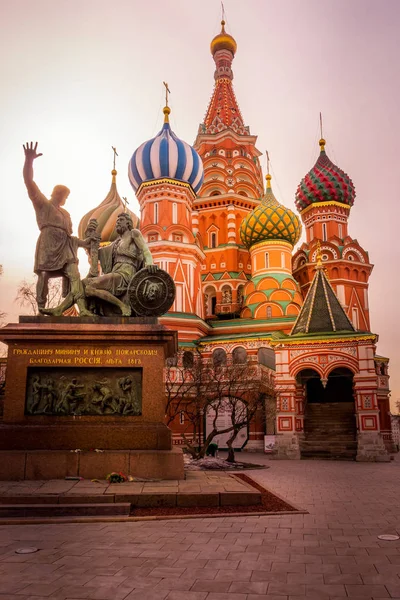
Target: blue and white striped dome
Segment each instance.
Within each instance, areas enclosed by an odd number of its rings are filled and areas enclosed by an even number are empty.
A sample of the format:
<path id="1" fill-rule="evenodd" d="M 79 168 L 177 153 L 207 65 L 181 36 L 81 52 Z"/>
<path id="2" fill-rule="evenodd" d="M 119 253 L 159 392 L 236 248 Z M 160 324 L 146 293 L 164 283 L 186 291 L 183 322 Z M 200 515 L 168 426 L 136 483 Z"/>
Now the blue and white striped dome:
<path id="1" fill-rule="evenodd" d="M 134 153 L 129 163 L 128 173 L 130 182 L 135 192 L 143 182 L 156 179 L 167 178 L 179 180 L 190 184 L 196 194 L 203 182 L 204 172 L 202 161 L 197 152 L 188 144 L 177 137 L 171 130 L 168 118 L 170 108 L 164 107 L 165 121 L 162 129 L 155 137 L 143 143 Z"/>

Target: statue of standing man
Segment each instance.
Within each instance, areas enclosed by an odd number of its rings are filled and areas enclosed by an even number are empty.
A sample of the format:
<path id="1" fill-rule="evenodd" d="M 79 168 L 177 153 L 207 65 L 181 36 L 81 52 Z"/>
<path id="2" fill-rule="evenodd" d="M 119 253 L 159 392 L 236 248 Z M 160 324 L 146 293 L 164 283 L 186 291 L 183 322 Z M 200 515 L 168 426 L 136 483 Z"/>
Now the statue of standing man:
<path id="1" fill-rule="evenodd" d="M 77 246 L 85 247 L 89 244 L 84 241 L 72 236 L 72 222 L 69 214 L 63 207 L 70 192 L 66 186 L 60 185 L 55 186 L 49 201 L 44 195 L 33 180 L 33 160 L 43 155 L 37 152 L 37 143 L 30 142 L 24 145 L 25 159 L 23 174 L 26 187 L 36 213 L 36 218 L 40 231 L 36 248 L 34 270 L 38 277 L 36 292 L 36 297 L 39 313 L 44 314 L 56 314 L 53 310 L 45 308 L 48 295 L 48 283 L 50 278 L 57 277 L 62 277 L 66 279 L 69 288 L 68 295 L 63 304 L 71 306 L 76 302 L 81 316 L 87 316 L 93 314 L 86 308 L 84 291 L 78 269 Z"/>

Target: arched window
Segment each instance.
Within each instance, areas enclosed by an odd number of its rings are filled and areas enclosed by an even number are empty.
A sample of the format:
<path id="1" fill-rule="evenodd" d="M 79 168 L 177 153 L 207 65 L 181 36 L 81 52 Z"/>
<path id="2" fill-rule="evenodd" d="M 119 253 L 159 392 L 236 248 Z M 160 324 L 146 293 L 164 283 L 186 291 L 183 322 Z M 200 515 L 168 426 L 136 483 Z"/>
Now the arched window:
<path id="1" fill-rule="evenodd" d="M 177 365 L 177 355 L 172 356 L 174 357 L 170 357 L 166 359 L 166 366 L 169 367 L 176 367 Z"/>
<path id="2" fill-rule="evenodd" d="M 234 364 L 246 364 L 247 362 L 247 353 L 244 347 L 238 347 L 233 350 L 232 355 L 232 359 Z"/>
<path id="3" fill-rule="evenodd" d="M 214 191 L 209 195 L 212 196 L 216 196 L 221 195 L 221 192 L 219 191 Z"/>
<path id="4" fill-rule="evenodd" d="M 173 224 L 177 224 L 178 222 L 178 216 L 177 203 L 174 202 L 172 206 L 172 222 Z"/>
<path id="5" fill-rule="evenodd" d="M 159 214 L 159 206 L 157 202 L 155 202 L 154 205 L 154 224 L 158 224 Z"/>
<path id="6" fill-rule="evenodd" d="M 216 367 L 226 365 L 227 359 L 226 352 L 221 348 L 219 348 L 214 351 L 212 356 L 213 360 L 213 364 L 215 368 Z"/>
<path id="7" fill-rule="evenodd" d="M 213 231 L 210 235 L 210 247 L 212 248 L 216 248 L 217 244 L 217 234 L 214 232 Z"/>
<path id="8" fill-rule="evenodd" d="M 323 241 L 326 241 L 327 239 L 327 225 L 326 223 L 322 223 L 322 229 Z"/>
<path id="9" fill-rule="evenodd" d="M 193 352 L 189 351 L 185 351 L 183 355 L 183 367 L 185 368 L 189 368 L 193 367 L 194 363 L 194 359 Z"/>

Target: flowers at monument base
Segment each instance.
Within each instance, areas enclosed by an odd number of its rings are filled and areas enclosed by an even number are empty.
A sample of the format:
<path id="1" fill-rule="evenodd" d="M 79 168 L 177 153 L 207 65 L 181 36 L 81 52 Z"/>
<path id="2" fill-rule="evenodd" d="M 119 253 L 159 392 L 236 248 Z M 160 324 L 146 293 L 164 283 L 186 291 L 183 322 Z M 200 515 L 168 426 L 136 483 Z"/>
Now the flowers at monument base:
<path id="1" fill-rule="evenodd" d="M 127 476 L 121 472 L 111 472 L 113 473 L 109 473 L 106 477 L 106 480 L 110 483 L 123 483 L 128 480 Z"/>

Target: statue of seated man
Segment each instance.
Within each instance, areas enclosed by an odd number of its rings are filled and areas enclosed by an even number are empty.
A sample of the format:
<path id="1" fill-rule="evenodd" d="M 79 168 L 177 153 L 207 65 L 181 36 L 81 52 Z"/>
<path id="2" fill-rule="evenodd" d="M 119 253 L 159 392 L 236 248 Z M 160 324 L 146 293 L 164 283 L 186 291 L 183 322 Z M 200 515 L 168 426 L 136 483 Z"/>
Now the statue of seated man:
<path id="1" fill-rule="evenodd" d="M 129 299 L 128 287 L 133 277 L 140 269 L 146 267 L 150 273 L 156 272 L 159 268 L 153 264 L 153 259 L 149 249 L 140 231 L 133 228 L 132 217 L 127 213 L 121 213 L 118 217 L 116 224 L 116 230 L 119 236 L 116 240 L 109 245 L 99 249 L 99 259 L 103 274 L 96 277 L 88 277 L 83 280 L 86 298 L 95 300 L 95 311 L 98 312 L 97 300 L 101 300 L 100 305 L 110 305 L 117 308 L 123 316 L 130 316 L 132 311 Z"/>

